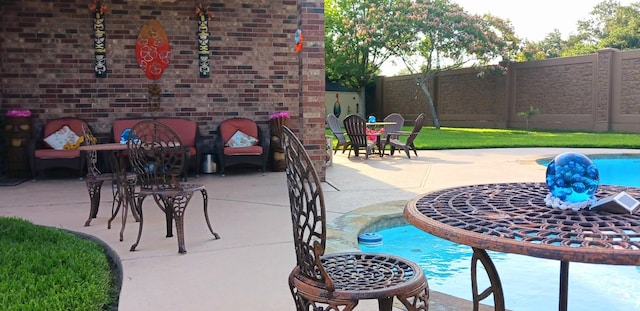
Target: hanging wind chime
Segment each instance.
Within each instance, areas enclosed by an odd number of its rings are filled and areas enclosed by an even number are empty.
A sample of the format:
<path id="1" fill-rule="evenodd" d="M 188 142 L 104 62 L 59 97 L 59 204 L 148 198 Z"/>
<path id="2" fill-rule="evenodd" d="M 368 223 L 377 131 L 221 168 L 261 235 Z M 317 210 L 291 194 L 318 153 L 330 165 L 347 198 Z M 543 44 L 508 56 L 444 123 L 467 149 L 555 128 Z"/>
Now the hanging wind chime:
<path id="1" fill-rule="evenodd" d="M 105 20 L 105 16 L 108 11 L 106 3 L 94 1 L 89 7 L 89 11 L 92 13 L 93 21 L 93 29 L 94 33 L 93 37 L 94 45 L 94 71 L 96 77 L 106 77 L 107 72 L 106 55 L 106 43 Z"/>
<path id="2" fill-rule="evenodd" d="M 211 70 L 209 56 L 210 58 L 209 45 L 209 38 L 210 34 L 208 26 L 208 20 L 213 18 L 213 14 L 208 7 L 204 7 L 201 2 L 196 8 L 195 13 L 197 17 L 198 27 L 197 35 L 198 43 L 198 60 L 199 76 L 202 78 L 206 78 L 210 76 Z"/>

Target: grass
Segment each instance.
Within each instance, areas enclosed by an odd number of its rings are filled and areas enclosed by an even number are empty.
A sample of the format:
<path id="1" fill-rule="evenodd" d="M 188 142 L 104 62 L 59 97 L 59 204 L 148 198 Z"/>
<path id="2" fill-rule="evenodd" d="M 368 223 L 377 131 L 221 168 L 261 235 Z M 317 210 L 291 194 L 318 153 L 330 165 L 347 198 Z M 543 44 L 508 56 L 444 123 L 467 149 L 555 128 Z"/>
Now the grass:
<path id="1" fill-rule="evenodd" d="M 115 303 L 117 297 L 114 286 L 115 279 L 111 270 L 110 264 L 104 249 L 96 243 L 59 229 L 35 225 L 23 219 L 0 217 L 0 249 L 2 253 L 0 260 L 0 308 L 5 311 L 16 310 L 104 310 Z"/>
<path id="2" fill-rule="evenodd" d="M 438 130 L 432 127 L 424 127 L 414 141 L 416 148 L 426 150 L 494 148 L 535 147 L 561 147 L 584 148 L 640 148 L 640 134 L 630 133 L 595 132 L 559 131 L 544 131 L 509 129 L 461 128 L 450 128 L 442 127 Z M 403 131 L 411 131 L 412 127 L 404 126 Z M 332 135 L 331 131 L 327 130 L 327 135 Z M 400 138 L 406 141 L 406 137 Z M 334 147 L 336 142 L 334 137 Z"/>

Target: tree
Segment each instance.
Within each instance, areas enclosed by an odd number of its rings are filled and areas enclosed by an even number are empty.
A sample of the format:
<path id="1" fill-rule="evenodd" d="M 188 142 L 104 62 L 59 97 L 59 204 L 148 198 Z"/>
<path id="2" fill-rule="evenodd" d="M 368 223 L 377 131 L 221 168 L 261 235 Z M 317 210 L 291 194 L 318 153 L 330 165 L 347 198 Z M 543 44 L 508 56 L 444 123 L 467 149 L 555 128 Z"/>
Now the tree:
<path id="1" fill-rule="evenodd" d="M 528 133 L 529 131 L 529 119 L 534 116 L 540 113 L 540 112 L 539 108 L 531 106 L 530 107 L 528 111 L 523 111 L 518 113 L 518 116 L 523 117 L 526 119 L 526 129 Z"/>
<path id="2" fill-rule="evenodd" d="M 479 78 L 488 70 L 496 70 L 503 73 L 504 67 L 499 66 L 485 67 L 489 64 L 496 61 L 508 61 L 516 57 L 520 40 L 515 36 L 511 22 L 489 14 L 481 16 L 468 14 L 458 5 L 447 0 L 415 0 L 410 21 L 412 22 L 411 28 L 416 40 L 410 42 L 406 49 L 400 51 L 400 56 L 408 69 L 413 73 L 422 73 L 415 81 L 427 97 L 430 111 L 436 128 L 440 127 L 432 97 L 426 83 L 436 76 L 440 71 L 464 67 L 473 66 L 479 69 Z"/>
<path id="3" fill-rule="evenodd" d="M 596 53 L 599 49 L 608 48 L 616 48 L 622 50 L 640 48 L 640 3 L 633 3 L 627 6 L 622 6 L 618 1 L 606 0 L 594 6 L 589 17 L 578 21 L 577 25 L 578 33 L 570 36 L 567 40 L 563 40 L 558 31 L 547 35 L 541 42 L 528 42 L 524 45 L 523 54 L 519 55 L 518 60 L 522 61 L 545 58 L 573 56 Z"/>
<path id="4" fill-rule="evenodd" d="M 520 62 L 560 57 L 565 43 L 561 36 L 560 30 L 554 28 L 554 31 L 547 34 L 543 40 L 539 42 L 526 41 L 520 51 L 516 60 Z"/>
<path id="5" fill-rule="evenodd" d="M 473 65 L 481 67 L 497 59 L 508 60 L 516 56 L 515 51 L 519 42 L 515 36 L 510 22 L 491 15 L 480 16 L 467 14 L 460 6 L 448 0 L 326 0 L 325 5 L 325 45 L 326 71 L 329 79 L 360 90 L 360 100 L 364 105 L 364 92 L 366 84 L 373 80 L 381 65 L 392 57 L 400 57 L 411 73 L 423 72 L 422 78 L 416 81 L 428 98 L 428 102 L 436 128 L 439 128 L 435 107 L 426 82 L 441 70 Z"/>
<path id="6" fill-rule="evenodd" d="M 404 49 L 407 43 L 414 40 L 414 34 L 407 31 L 408 17 L 406 13 L 410 11 L 411 0 L 326 0 L 325 5 L 325 56 L 326 72 L 329 79 L 359 90 L 361 107 L 365 107 L 365 86 L 373 80 L 379 71 L 381 65 L 391 57 L 398 54 L 400 50 Z"/>

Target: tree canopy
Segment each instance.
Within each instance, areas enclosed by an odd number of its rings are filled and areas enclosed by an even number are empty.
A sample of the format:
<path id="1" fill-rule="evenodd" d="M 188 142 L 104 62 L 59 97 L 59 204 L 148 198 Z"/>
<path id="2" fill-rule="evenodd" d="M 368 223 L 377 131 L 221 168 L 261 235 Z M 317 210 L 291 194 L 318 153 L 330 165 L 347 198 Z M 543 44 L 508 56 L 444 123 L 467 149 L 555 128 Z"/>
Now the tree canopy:
<path id="1" fill-rule="evenodd" d="M 423 73 L 425 78 L 416 82 L 424 83 L 431 75 L 440 70 L 473 65 L 484 65 L 496 59 L 508 60 L 517 55 L 518 40 L 509 21 L 490 15 L 479 16 L 469 14 L 456 4 L 447 0 L 328 0 L 325 3 L 325 46 L 327 75 L 333 81 L 361 90 L 361 100 L 364 100 L 364 86 L 373 80 L 383 63 L 393 57 L 399 57 L 411 73 Z M 426 87 L 420 88 L 427 93 L 434 121 L 438 127 L 433 103 Z"/>
<path id="2" fill-rule="evenodd" d="M 406 68 L 405 72 L 413 74 L 421 73 L 415 82 L 426 95 L 435 126 L 439 127 L 435 107 L 427 86 L 428 81 L 443 70 L 474 66 L 479 69 L 479 78 L 489 69 L 505 70 L 500 65 L 486 66 L 501 61 L 524 61 L 594 53 L 601 48 L 635 49 L 640 47 L 640 2 L 623 7 L 618 1 L 606 0 L 596 5 L 591 12 L 590 17 L 578 22 L 578 33 L 565 40 L 557 29 L 538 42 L 522 42 L 515 34 L 510 21 L 488 14 L 480 16 L 467 13 L 463 8 L 449 0 L 325 0 L 325 60 L 327 76 L 330 80 L 360 90 L 360 100 L 364 107 L 365 85 L 373 82 L 382 65 L 391 59 L 400 59 Z"/>
<path id="3" fill-rule="evenodd" d="M 577 22 L 577 33 L 569 36 L 566 40 L 562 39 L 561 34 L 557 31 L 550 33 L 540 42 L 525 42 L 517 60 L 522 61 L 589 54 L 605 48 L 615 48 L 623 50 L 640 48 L 640 3 L 633 3 L 627 6 L 620 5 L 620 1 L 606 0 L 594 6 L 588 17 Z"/>

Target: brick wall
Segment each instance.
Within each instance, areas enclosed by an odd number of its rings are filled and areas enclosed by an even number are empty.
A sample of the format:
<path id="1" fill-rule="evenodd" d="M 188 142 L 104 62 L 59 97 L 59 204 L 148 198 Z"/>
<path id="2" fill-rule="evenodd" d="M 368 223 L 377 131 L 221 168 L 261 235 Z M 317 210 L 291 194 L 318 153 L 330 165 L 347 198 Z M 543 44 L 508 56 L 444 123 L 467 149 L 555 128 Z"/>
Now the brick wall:
<path id="1" fill-rule="evenodd" d="M 109 11 L 105 18 L 107 74 L 104 78 L 96 77 L 93 68 L 93 19 L 88 8 L 91 0 L 25 1 L 4 0 L 0 8 L 2 23 L 0 27 L 0 74 L 2 90 L 1 114 L 11 109 L 31 109 L 35 127 L 39 129 L 46 120 L 66 116 L 85 118 L 100 137 L 107 137 L 115 118 L 150 116 L 177 116 L 196 120 L 207 141 L 212 141 L 218 122 L 236 116 L 252 118 L 266 128 L 269 115 L 278 111 L 288 111 L 293 117 L 294 126 L 305 125 L 305 132 L 309 132 L 309 145 L 319 145 L 320 129 L 325 122 L 314 114 L 324 115 L 323 101 L 315 101 L 320 97 L 324 99 L 323 1 L 313 0 L 238 0 L 207 2 L 215 16 L 209 21 L 211 74 L 209 78 L 199 78 L 196 2 L 173 0 L 107 0 Z M 171 52 L 170 64 L 158 81 L 149 80 L 138 66 L 135 56 L 135 45 L 140 27 L 149 19 L 158 19 L 169 37 Z M 310 48 L 300 55 L 295 50 L 294 33 L 300 25 L 305 31 L 305 45 Z M 150 99 L 148 89 L 155 81 L 161 90 L 159 103 Z M 320 163 L 320 154 L 313 154 Z"/>
<path id="2" fill-rule="evenodd" d="M 431 82 L 430 86 L 441 126 L 462 127 L 524 128 L 526 120 L 516 114 L 529 110 L 530 106 L 540 108 L 540 114 L 531 118 L 529 124 L 530 128 L 602 131 L 640 132 L 640 50 L 620 51 L 613 49 L 604 49 L 595 54 L 520 63 L 509 63 L 507 75 L 493 73 L 479 79 L 476 69 L 462 69 L 443 72 Z M 416 76 L 385 77 L 378 80 L 378 114 L 383 116 L 393 112 L 405 114 L 409 121 L 421 112 L 428 113 L 427 124 L 434 125 L 423 93 L 416 85 Z"/>

